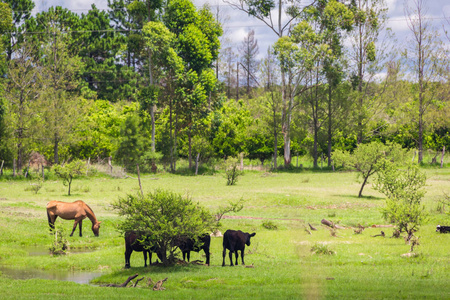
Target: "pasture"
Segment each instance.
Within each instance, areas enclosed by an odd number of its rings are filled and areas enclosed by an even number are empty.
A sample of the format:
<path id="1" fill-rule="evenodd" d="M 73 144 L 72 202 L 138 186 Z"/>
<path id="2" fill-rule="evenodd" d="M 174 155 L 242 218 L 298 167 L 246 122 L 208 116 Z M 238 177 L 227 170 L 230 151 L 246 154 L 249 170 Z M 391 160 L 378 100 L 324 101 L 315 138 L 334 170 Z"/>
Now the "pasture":
<path id="1" fill-rule="evenodd" d="M 222 237 L 213 237 L 211 241 L 211 267 L 192 264 L 165 268 L 157 266 L 144 267 L 142 253 L 131 254 L 131 269 L 124 269 L 124 239 L 115 228 L 120 220 L 111 207 L 111 202 L 130 193 L 138 193 L 139 186 L 136 178 L 116 179 L 102 175 L 74 180 L 70 198 L 61 181 L 47 180 L 37 195 L 29 189 L 30 181 L 0 181 L 0 267 L 22 270 L 89 272 L 100 274 L 88 284 L 36 278 L 24 280 L 12 278 L 4 272 L 0 281 L 1 299 L 46 299 L 50 298 L 119 299 L 153 298 L 176 299 L 378 299 L 386 298 L 415 299 L 442 299 L 450 295 L 448 276 L 450 272 L 450 234 L 439 234 L 435 232 L 436 225 L 450 225 L 449 206 L 439 210 L 439 202 L 450 193 L 450 169 L 428 168 L 427 192 L 424 199 L 429 219 L 416 234 L 420 242 L 412 256 L 402 256 L 411 250 L 402 239 L 391 238 L 393 228 L 370 226 L 388 224 L 382 217 L 379 209 L 384 205 L 384 196 L 368 186 L 364 190 L 364 198 L 356 198 L 360 185 L 355 179 L 355 173 L 309 171 L 268 173 L 257 171 L 246 171 L 235 186 L 227 186 L 223 174 L 196 176 L 186 176 L 170 174 L 148 174 L 141 177 L 144 193 L 159 187 L 189 196 L 214 212 L 220 206 L 242 198 L 245 202 L 243 210 L 222 220 L 222 233 L 229 229 L 239 229 L 245 232 L 256 232 L 245 252 L 245 262 L 249 267 L 238 266 L 230 267 L 227 256 L 226 267 L 222 267 Z M 60 256 L 43 255 L 30 255 L 33 249 L 47 249 L 53 244 L 53 237 L 49 232 L 45 206 L 49 200 L 71 201 L 82 200 L 92 208 L 101 224 L 100 237 L 93 236 L 89 219 L 83 221 L 83 237 L 69 237 L 74 222 L 57 219 L 56 226 L 63 229 L 70 247 L 69 254 Z M 121 284 L 134 273 L 146 278 L 135 288 L 117 288 L 100 286 L 109 283 Z M 152 291 L 146 284 L 149 276 L 154 282 L 167 277 L 164 291 Z M 335 236 L 321 223 L 322 219 L 330 220 L 348 228 L 337 230 Z M 332 255 L 313 253 L 312 247 L 333 251 Z M 202 252 L 191 252 L 191 260 L 204 260 Z M 360 224 L 367 227 L 361 234 L 355 234 L 353 229 Z M 317 231 L 306 232 L 309 223 L 316 227 Z M 386 233 L 386 237 L 373 237 L 382 230 Z"/>

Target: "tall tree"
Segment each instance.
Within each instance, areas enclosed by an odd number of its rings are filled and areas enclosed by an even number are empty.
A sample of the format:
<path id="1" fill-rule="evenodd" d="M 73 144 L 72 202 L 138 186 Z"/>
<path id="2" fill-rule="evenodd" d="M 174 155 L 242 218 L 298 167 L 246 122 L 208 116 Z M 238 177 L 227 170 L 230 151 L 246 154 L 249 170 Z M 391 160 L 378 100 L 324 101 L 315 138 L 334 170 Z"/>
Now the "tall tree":
<path id="1" fill-rule="evenodd" d="M 319 131 L 326 122 L 328 117 L 332 117 L 326 112 L 330 110 L 330 100 L 332 88 L 335 87 L 340 80 L 340 66 L 337 62 L 342 56 L 342 48 L 341 37 L 343 30 L 350 30 L 353 22 L 353 14 L 345 5 L 334 0 L 322 1 L 306 10 L 305 17 L 315 34 L 318 43 L 322 45 L 327 50 L 314 61 L 314 67 L 310 69 L 306 80 L 312 88 L 305 95 L 304 99 L 309 107 L 314 141 L 312 154 L 314 167 L 318 167 L 318 145 Z M 324 83 L 328 83 L 328 90 L 324 89 Z M 330 120 L 328 119 L 328 129 L 330 133 Z"/>
<path id="2" fill-rule="evenodd" d="M 180 76 L 177 85 L 175 111 L 177 118 L 175 119 L 176 125 L 185 130 L 189 141 L 189 166 L 192 167 L 192 160 L 191 141 L 195 126 L 195 122 L 199 122 L 205 117 L 212 106 L 210 95 L 212 91 L 216 88 L 217 80 L 212 67 L 213 63 L 218 57 L 220 45 L 219 36 L 223 33 L 220 25 L 215 19 L 207 5 L 198 11 L 190 0 L 174 0 L 169 3 L 163 17 L 164 22 L 168 29 L 176 35 L 177 41 L 176 51 L 178 55 L 183 60 L 185 76 Z"/>
<path id="3" fill-rule="evenodd" d="M 70 55 L 68 48 L 68 44 L 71 39 L 68 35 L 61 33 L 54 27 L 54 39 L 51 41 L 42 45 L 41 71 L 43 79 L 42 85 L 43 89 L 39 97 L 38 106 L 42 123 L 40 130 L 42 141 L 49 143 L 53 149 L 53 157 L 54 163 L 58 164 L 61 148 L 64 144 L 68 145 L 69 141 L 74 137 L 73 132 L 76 128 L 86 105 L 78 97 L 80 89 L 82 64 L 81 59 L 77 56 Z"/>
<path id="4" fill-rule="evenodd" d="M 222 72 L 221 73 L 224 78 L 225 91 L 227 98 L 232 98 L 232 93 L 233 87 L 236 86 L 236 75 L 235 77 L 237 56 L 233 49 L 235 49 L 229 40 L 225 40 L 225 42 L 221 50 L 220 57 L 220 63 Z"/>
<path id="5" fill-rule="evenodd" d="M 362 143 L 365 137 L 365 129 L 370 116 L 371 99 L 374 99 L 374 94 L 369 88 L 374 79 L 377 72 L 377 67 L 382 58 L 383 47 L 377 48 L 376 45 L 381 31 L 385 26 L 387 10 L 385 0 L 351 0 L 350 7 L 354 15 L 354 26 L 350 36 L 351 47 L 350 54 L 350 59 L 353 64 L 352 84 L 358 92 L 357 95 L 357 110 L 356 119 L 357 143 Z"/>
<path id="6" fill-rule="evenodd" d="M 33 43 L 23 43 L 16 53 L 15 57 L 9 62 L 5 95 L 6 101 L 6 122 L 8 129 L 12 136 L 10 148 L 14 151 L 14 158 L 17 162 L 17 169 L 21 171 L 30 148 L 31 140 L 36 119 L 36 111 L 34 108 L 35 103 L 40 91 L 40 77 L 39 68 L 36 68 L 37 62 L 33 55 L 36 50 L 33 46 Z"/>
<path id="7" fill-rule="evenodd" d="M 0 81 L 0 94 L 4 96 L 0 96 L 0 157 L 2 160 L 11 155 L 8 147 L 6 141 L 8 137 L 6 127 L 5 117 L 6 111 L 6 102 L 4 98 L 5 93 L 5 89 L 4 80 Z M 12 27 L 12 11 L 7 3 L 0 3 L 0 37 L 1 41 L 0 48 L 0 53 L 4 53 L 6 43 L 4 43 L 7 38 L 8 40 L 8 34 L 7 34 Z M 0 55 L 0 73 L 2 74 L 6 73 L 7 68 L 6 59 L 6 55 Z"/>
<path id="8" fill-rule="evenodd" d="M 267 122 L 270 126 L 273 136 L 273 168 L 277 170 L 278 142 L 278 137 L 280 133 L 281 113 L 281 96 L 280 92 L 276 88 L 276 83 L 279 82 L 279 74 L 278 69 L 276 65 L 275 58 L 273 51 L 269 48 L 267 52 L 267 56 L 263 61 L 261 65 L 262 81 L 261 81 L 266 91 L 264 106 L 268 111 L 270 115 Z"/>
<path id="9" fill-rule="evenodd" d="M 101 11 L 93 4 L 87 14 L 82 13 L 80 17 L 79 34 L 77 41 L 77 50 L 75 53 L 81 57 L 85 67 L 83 71 L 83 78 L 86 82 L 90 90 L 94 92 L 97 98 L 107 100 L 114 102 L 120 99 L 126 99 L 130 97 L 127 92 L 129 89 L 129 79 L 124 76 L 125 69 L 120 61 L 119 53 L 125 42 L 124 36 L 115 32 L 109 17 L 108 12 Z"/>
<path id="10" fill-rule="evenodd" d="M 411 51 L 405 51 L 404 56 L 411 69 L 415 82 L 413 92 L 414 105 L 417 115 L 413 120 L 417 123 L 418 131 L 417 143 L 418 149 L 418 162 L 421 163 L 423 159 L 423 140 L 425 124 L 424 123 L 424 117 L 429 107 L 435 99 L 436 93 L 436 82 L 440 80 L 440 73 L 443 62 L 446 57 L 442 47 L 442 43 L 436 30 L 432 28 L 431 24 L 427 19 L 427 6 L 425 0 L 414 0 L 412 4 L 405 2 L 405 14 L 407 18 L 407 23 L 412 35 L 409 43 Z"/>
<path id="11" fill-rule="evenodd" d="M 290 0 L 277 0 L 279 1 L 269 0 L 256 1 L 248 0 L 227 0 L 226 3 L 237 9 L 242 11 L 264 23 L 280 40 L 287 34 L 289 35 L 295 20 L 300 17 L 303 11 L 313 4 L 303 5 L 300 0 L 288 1 Z M 290 150 L 291 142 L 291 130 L 292 114 L 294 106 L 292 88 L 289 84 L 297 80 L 289 76 L 295 76 L 292 72 L 287 72 L 286 66 L 280 65 L 281 75 L 282 112 L 282 131 L 284 139 L 284 160 L 285 166 L 289 166 L 291 162 L 291 154 Z"/>
<path id="12" fill-rule="evenodd" d="M 16 48 L 20 43 L 24 42 L 25 38 L 26 26 L 26 21 L 30 19 L 32 11 L 35 6 L 34 1 L 30 0 L 4 0 L 3 3 L 7 3 L 12 11 L 13 27 L 11 31 L 6 34 L 6 45 L 7 59 L 10 60 L 12 59 L 12 55 Z"/>
<path id="13" fill-rule="evenodd" d="M 256 56 L 258 55 L 259 51 L 258 41 L 255 37 L 255 30 L 250 30 L 247 35 L 242 42 L 239 48 L 241 55 L 241 63 L 244 67 L 245 72 L 246 76 L 246 82 L 247 94 L 250 98 L 250 89 L 256 82 L 256 72 L 258 68 L 258 62 Z"/>

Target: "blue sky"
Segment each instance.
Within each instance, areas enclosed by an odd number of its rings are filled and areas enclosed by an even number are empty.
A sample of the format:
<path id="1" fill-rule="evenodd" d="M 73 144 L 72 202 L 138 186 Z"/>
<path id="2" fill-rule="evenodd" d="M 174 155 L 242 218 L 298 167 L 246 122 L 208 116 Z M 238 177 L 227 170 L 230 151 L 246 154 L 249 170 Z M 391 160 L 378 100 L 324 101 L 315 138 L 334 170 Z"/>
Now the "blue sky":
<path id="1" fill-rule="evenodd" d="M 266 52 L 267 47 L 274 43 L 276 36 L 261 22 L 248 16 L 244 13 L 231 9 L 226 3 L 221 0 L 193 0 L 198 7 L 202 6 L 205 2 L 209 3 L 213 11 L 219 8 L 224 19 L 224 28 L 226 33 L 225 37 L 229 39 L 231 43 L 238 46 L 251 28 L 255 30 L 255 36 L 258 41 L 260 49 L 260 56 L 263 56 Z M 387 27 L 391 28 L 398 40 L 398 44 L 403 46 L 406 42 L 406 38 L 410 32 L 406 22 L 404 7 L 405 2 L 411 4 L 416 0 L 385 0 L 389 11 L 388 13 L 389 19 Z M 49 7 L 58 5 L 79 13 L 86 13 L 94 3 L 99 9 L 107 9 L 107 0 L 35 0 L 36 5 L 35 12 L 46 11 Z M 450 20 L 450 0 L 426 0 L 428 9 L 427 18 L 436 29 L 443 35 L 443 27 L 446 27 L 450 33 L 450 24 L 445 20 L 446 16 Z"/>

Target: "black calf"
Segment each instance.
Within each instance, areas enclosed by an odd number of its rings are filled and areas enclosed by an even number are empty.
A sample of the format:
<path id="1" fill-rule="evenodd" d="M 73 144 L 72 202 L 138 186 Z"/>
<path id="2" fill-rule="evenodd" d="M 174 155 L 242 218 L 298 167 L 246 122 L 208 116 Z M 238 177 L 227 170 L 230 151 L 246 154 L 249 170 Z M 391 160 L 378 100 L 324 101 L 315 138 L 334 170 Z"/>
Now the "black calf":
<path id="1" fill-rule="evenodd" d="M 149 256 L 149 264 L 153 263 L 152 262 L 152 251 L 158 254 L 158 258 L 161 256 L 157 252 L 157 248 L 154 246 L 150 246 L 150 241 L 147 237 L 143 242 L 138 241 L 143 238 L 141 235 L 133 231 L 131 232 L 126 232 L 125 237 L 125 244 L 126 248 L 125 255 L 125 268 L 130 268 L 130 257 L 132 252 L 135 251 L 139 252 L 143 252 L 144 258 L 144 266 L 147 267 L 147 253 Z"/>
<path id="2" fill-rule="evenodd" d="M 179 238 L 175 241 L 175 245 L 178 246 L 181 251 L 183 255 L 183 260 L 186 260 L 186 256 L 188 263 L 190 260 L 190 251 L 200 252 L 198 251 L 203 250 L 204 250 L 206 257 L 206 263 L 209 267 L 210 263 L 210 245 L 211 239 L 210 235 L 206 234 L 203 235 L 199 237 L 197 242 L 193 239 L 187 237 L 183 237 Z"/>
<path id="3" fill-rule="evenodd" d="M 245 265 L 244 260 L 244 255 L 245 245 L 250 246 L 250 238 L 256 235 L 256 233 L 248 234 L 250 233 L 245 233 L 239 230 L 238 231 L 232 230 L 227 230 L 223 236 L 223 262 L 222 266 L 225 266 L 225 262 L 226 250 L 227 248 L 229 251 L 230 265 L 233 266 L 232 255 L 234 251 L 236 259 L 235 264 L 238 265 L 238 252 L 240 249 L 241 253 L 242 264 Z"/>
<path id="4" fill-rule="evenodd" d="M 449 233 L 450 231 L 450 226 L 445 226 L 437 225 L 436 232 L 443 233 Z"/>

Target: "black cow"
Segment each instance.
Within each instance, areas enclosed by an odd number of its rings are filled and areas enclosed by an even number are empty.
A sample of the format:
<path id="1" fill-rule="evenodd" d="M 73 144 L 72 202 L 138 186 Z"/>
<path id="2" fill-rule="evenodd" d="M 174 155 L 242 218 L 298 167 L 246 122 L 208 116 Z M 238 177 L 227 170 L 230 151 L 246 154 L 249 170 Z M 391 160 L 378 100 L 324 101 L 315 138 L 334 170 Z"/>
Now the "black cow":
<path id="1" fill-rule="evenodd" d="M 233 266 L 232 255 L 233 251 L 235 253 L 236 261 L 236 265 L 238 265 L 238 252 L 240 249 L 241 253 L 242 264 L 245 265 L 244 260 L 244 255 L 245 245 L 250 246 L 250 238 L 256 235 L 256 233 L 248 234 L 250 233 L 245 233 L 239 230 L 238 231 L 232 230 L 227 230 L 223 236 L 223 262 L 222 266 L 225 266 L 226 249 L 230 250 L 229 251 L 230 264 Z"/>
<path id="2" fill-rule="evenodd" d="M 158 257 L 160 257 L 159 253 L 157 253 L 157 248 L 154 245 L 153 247 L 145 246 L 143 245 L 148 245 L 150 241 L 146 237 L 143 244 L 138 240 L 141 239 L 141 235 L 133 231 L 125 233 L 125 245 L 126 249 L 125 254 L 125 268 L 130 268 L 130 257 L 132 252 L 135 251 L 139 252 L 143 252 L 144 258 L 144 266 L 147 267 L 147 253 L 149 256 L 149 264 L 153 263 L 152 262 L 152 251 L 158 254 Z"/>
<path id="3" fill-rule="evenodd" d="M 186 260 L 186 256 L 188 263 L 190 260 L 190 252 L 193 251 L 198 252 L 202 249 L 205 253 L 206 257 L 206 263 L 209 267 L 210 263 L 210 246 L 211 238 L 209 234 L 205 234 L 199 237 L 197 242 L 193 239 L 186 237 L 181 237 L 175 240 L 175 245 L 178 246 L 183 255 L 183 260 Z"/>
<path id="4" fill-rule="evenodd" d="M 450 226 L 445 226 L 437 225 L 436 232 L 443 233 L 450 233 Z"/>

